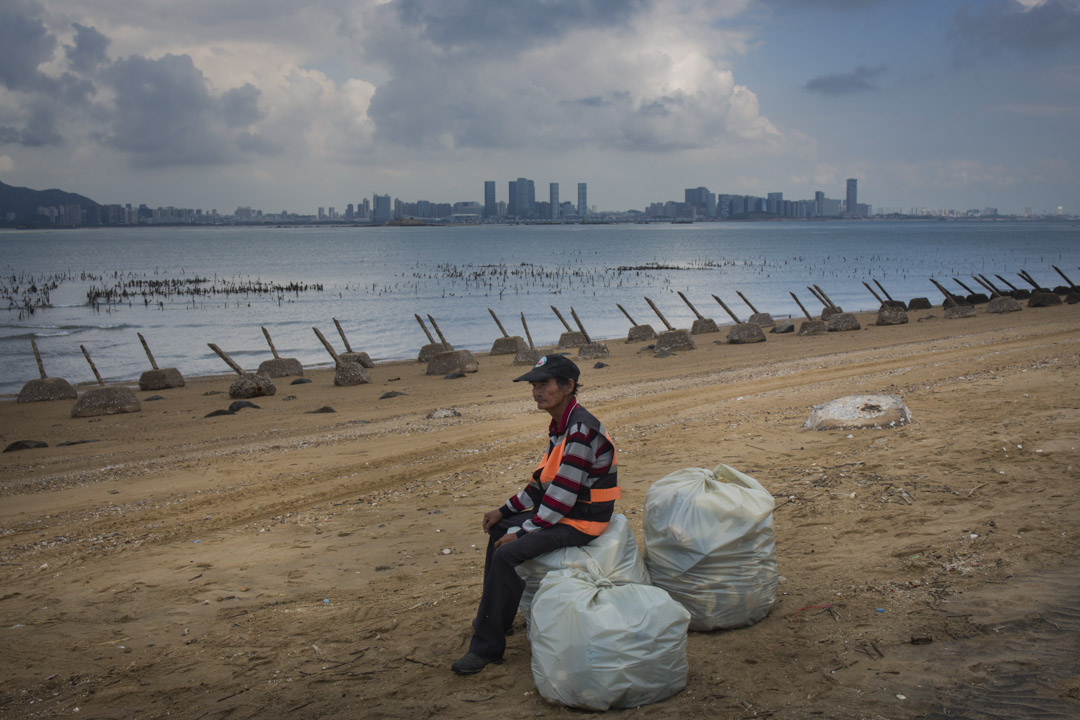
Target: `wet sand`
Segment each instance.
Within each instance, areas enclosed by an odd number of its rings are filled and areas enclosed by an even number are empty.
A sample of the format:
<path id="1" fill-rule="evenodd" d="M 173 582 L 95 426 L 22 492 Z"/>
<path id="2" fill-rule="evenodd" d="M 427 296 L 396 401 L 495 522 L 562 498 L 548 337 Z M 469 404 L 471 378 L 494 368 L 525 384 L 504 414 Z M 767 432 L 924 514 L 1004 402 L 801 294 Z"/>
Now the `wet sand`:
<path id="1" fill-rule="evenodd" d="M 308 371 L 309 385 L 277 380 L 277 393 L 234 415 L 204 417 L 229 405 L 230 375 L 189 379 L 185 388 L 138 394 L 141 413 L 72 420 L 69 402 L 0 405 L 0 444 L 39 439 L 50 447 L 0 454 L 0 631 L 5 635 L 0 677 L 0 717 L 184 718 L 349 717 L 581 717 L 581 712 L 548 704 L 534 692 L 528 642 L 520 617 L 504 663 L 463 679 L 448 668 L 465 651 L 480 586 L 484 541 L 479 516 L 522 486 L 542 451 L 547 414 L 536 411 L 507 356 L 479 357 L 480 372 L 453 381 L 425 375 L 421 363 L 379 364 L 369 385 L 337 389 L 330 370 Z M 618 447 L 623 496 L 618 505 L 638 534 L 650 483 L 679 468 L 727 463 L 757 478 L 776 498 L 775 523 L 781 580 L 778 601 L 768 618 L 747 629 L 690 635 L 688 687 L 670 700 L 626 713 L 635 717 L 897 718 L 1080 715 L 1078 499 L 1080 492 L 1080 307 L 1063 306 L 945 321 L 941 309 L 913 312 L 908 326 L 873 327 L 874 314 L 859 314 L 864 330 L 816 337 L 771 334 L 763 345 L 714 344 L 727 333 L 694 336 L 698 349 L 661 358 L 614 339 L 604 369 L 582 360 L 582 403 L 605 422 Z M 812 431 L 802 427 L 813 405 L 852 393 L 899 393 L 914 414 L 911 425 L 887 430 Z M 461 416 L 427 419 L 432 410 L 452 406 Z"/>

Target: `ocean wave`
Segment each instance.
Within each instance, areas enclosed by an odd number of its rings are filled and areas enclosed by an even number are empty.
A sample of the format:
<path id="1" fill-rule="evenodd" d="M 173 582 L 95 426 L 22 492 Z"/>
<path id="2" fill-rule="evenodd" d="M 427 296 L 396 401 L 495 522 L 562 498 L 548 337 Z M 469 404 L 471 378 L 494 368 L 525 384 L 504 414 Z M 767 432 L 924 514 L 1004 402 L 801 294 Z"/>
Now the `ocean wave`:
<path id="1" fill-rule="evenodd" d="M 110 330 L 134 328 L 139 326 L 132 325 L 125 323 L 98 323 L 60 324 L 30 323 L 25 322 L 16 322 L 0 325 L 0 329 L 5 328 L 23 329 L 32 331 L 53 330 L 79 331 L 80 330 Z"/>
<path id="2" fill-rule="evenodd" d="M 38 330 L 33 332 L 18 333 L 9 335 L 0 335 L 0 342 L 17 341 L 23 341 L 33 339 L 51 337 L 59 337 L 68 336 L 72 333 L 60 330 Z"/>

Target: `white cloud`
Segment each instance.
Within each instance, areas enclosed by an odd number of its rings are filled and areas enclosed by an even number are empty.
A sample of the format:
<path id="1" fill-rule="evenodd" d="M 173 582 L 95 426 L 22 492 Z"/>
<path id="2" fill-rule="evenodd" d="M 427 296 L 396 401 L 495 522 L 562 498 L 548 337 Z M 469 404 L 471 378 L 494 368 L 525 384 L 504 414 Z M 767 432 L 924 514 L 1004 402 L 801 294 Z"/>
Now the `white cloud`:
<path id="1" fill-rule="evenodd" d="M 778 130 L 760 111 L 755 93 L 739 84 L 721 59 L 744 49 L 744 36 L 720 31 L 699 20 L 703 5 L 677 6 L 658 4 L 650 11 L 626 17 L 617 25 L 589 26 L 532 37 L 518 49 L 496 54 L 461 46 L 455 37 L 431 36 L 423 24 L 423 13 L 400 18 L 385 8 L 362 27 L 368 28 L 363 43 L 367 56 L 381 65 L 389 78 L 376 89 L 371 107 L 378 138 L 389 143 L 437 148 L 466 147 L 540 149 L 594 147 L 647 152 L 721 147 L 730 142 L 774 143 L 782 138 Z"/>

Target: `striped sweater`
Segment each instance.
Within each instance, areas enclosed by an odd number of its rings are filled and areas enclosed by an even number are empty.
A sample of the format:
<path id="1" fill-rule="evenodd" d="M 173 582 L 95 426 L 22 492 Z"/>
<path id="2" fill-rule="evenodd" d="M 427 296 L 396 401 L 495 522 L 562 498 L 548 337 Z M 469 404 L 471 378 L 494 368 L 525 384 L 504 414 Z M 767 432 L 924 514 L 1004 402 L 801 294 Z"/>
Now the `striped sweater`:
<path id="1" fill-rule="evenodd" d="M 537 514 L 524 522 L 517 532 L 518 537 L 547 528 L 562 521 L 585 520 L 591 523 L 608 523 L 615 501 L 591 502 L 591 489 L 612 488 L 617 487 L 617 470 L 616 451 L 602 424 L 573 398 L 559 421 L 552 421 L 549 427 L 549 442 L 545 460 L 562 449 L 561 462 L 553 478 L 545 484 L 541 479 L 544 463 L 536 469 L 530 482 L 522 491 L 508 500 L 501 510 L 504 517 L 535 509 Z"/>

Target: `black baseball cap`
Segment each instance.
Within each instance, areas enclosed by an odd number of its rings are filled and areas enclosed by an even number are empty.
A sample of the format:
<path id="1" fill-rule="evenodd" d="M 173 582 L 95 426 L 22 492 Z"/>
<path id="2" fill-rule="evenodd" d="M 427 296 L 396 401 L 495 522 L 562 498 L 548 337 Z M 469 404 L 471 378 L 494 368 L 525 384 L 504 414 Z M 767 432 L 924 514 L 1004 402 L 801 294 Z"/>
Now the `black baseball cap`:
<path id="1" fill-rule="evenodd" d="M 542 356 L 530 371 L 515 379 L 514 382 L 525 381 L 543 381 L 553 377 L 569 378 L 577 382 L 580 375 L 580 370 L 574 362 L 564 356 L 555 354 Z"/>

